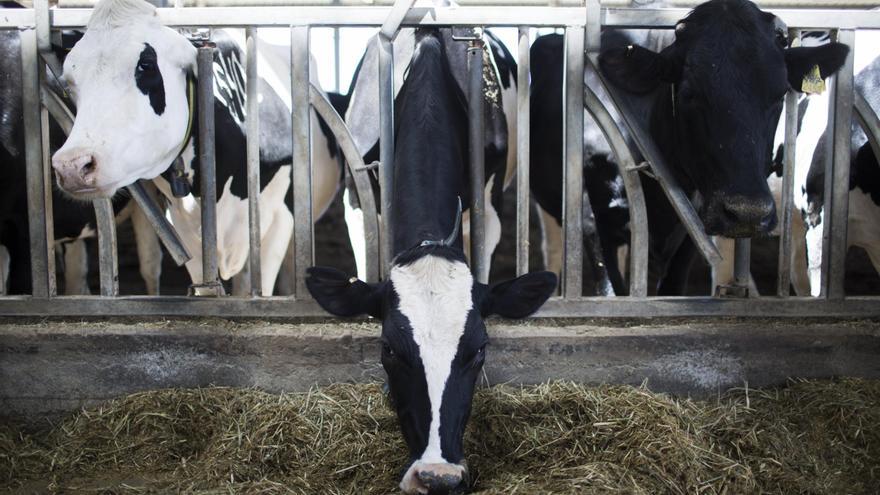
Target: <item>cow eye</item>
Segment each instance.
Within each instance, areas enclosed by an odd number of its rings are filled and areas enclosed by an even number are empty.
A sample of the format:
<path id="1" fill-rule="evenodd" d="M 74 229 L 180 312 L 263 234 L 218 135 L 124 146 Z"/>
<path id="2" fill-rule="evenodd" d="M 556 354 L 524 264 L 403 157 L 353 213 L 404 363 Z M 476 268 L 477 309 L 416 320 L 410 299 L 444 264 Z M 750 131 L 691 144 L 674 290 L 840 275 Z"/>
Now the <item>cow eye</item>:
<path id="1" fill-rule="evenodd" d="M 486 352 L 486 344 L 482 345 L 476 352 L 474 356 L 471 360 L 470 365 L 471 367 L 478 366 L 482 365 L 485 360 Z"/>
<path id="2" fill-rule="evenodd" d="M 392 358 L 396 358 L 396 355 L 394 351 L 391 347 L 387 342 L 383 342 L 382 345 L 382 353 L 383 357 Z"/>
<path id="3" fill-rule="evenodd" d="M 156 70 L 156 62 L 149 60 L 143 60 L 138 63 L 137 68 L 138 72 L 148 72 Z"/>
<path id="4" fill-rule="evenodd" d="M 776 29 L 775 34 L 777 43 L 783 48 L 785 48 L 789 46 L 788 33 L 784 30 L 780 29 Z"/>

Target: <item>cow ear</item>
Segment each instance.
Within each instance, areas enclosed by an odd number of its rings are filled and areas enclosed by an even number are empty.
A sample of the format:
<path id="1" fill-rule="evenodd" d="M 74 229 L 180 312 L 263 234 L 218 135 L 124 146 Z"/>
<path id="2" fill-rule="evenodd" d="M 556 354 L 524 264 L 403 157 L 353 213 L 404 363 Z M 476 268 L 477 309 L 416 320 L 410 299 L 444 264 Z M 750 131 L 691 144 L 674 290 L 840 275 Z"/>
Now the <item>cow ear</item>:
<path id="1" fill-rule="evenodd" d="M 487 289 L 486 288 L 480 308 L 483 317 L 495 314 L 508 318 L 523 318 L 537 311 L 556 290 L 557 278 L 554 273 L 546 271 L 528 273 L 514 279 L 498 283 Z"/>
<path id="2" fill-rule="evenodd" d="M 384 284 L 369 284 L 347 275 L 338 269 L 327 267 L 312 267 L 307 270 L 308 275 L 306 281 L 308 290 L 322 308 L 333 315 L 347 317 L 356 316 L 366 314 L 377 318 L 381 318 L 382 295 L 384 291 Z"/>
<path id="3" fill-rule="evenodd" d="M 671 83 L 677 82 L 681 73 L 680 64 L 676 63 L 674 57 L 670 57 L 666 52 L 658 53 L 635 44 L 631 44 L 604 50 L 600 53 L 599 63 L 602 73 L 616 86 L 628 92 L 635 94 L 646 94 L 656 89 L 659 84 L 664 82 Z"/>
<path id="4" fill-rule="evenodd" d="M 815 66 L 819 67 L 821 78 L 826 78 L 841 68 L 850 50 L 848 46 L 840 43 L 833 42 L 828 44 L 812 47 L 802 47 L 790 48 L 785 51 L 785 58 L 789 83 L 792 89 L 800 92 L 804 78 Z"/>

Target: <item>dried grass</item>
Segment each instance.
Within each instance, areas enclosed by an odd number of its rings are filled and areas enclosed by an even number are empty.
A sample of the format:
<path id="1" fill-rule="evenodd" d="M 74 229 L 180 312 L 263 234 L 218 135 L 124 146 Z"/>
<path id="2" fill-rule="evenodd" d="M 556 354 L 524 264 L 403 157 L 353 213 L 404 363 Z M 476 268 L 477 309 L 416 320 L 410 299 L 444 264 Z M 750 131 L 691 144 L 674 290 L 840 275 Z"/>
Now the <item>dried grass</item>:
<path id="1" fill-rule="evenodd" d="M 551 383 L 533 387 L 498 386 L 478 391 L 465 446 L 477 489 L 487 494 L 576 493 L 677 494 L 804 493 L 814 494 L 873 493 L 880 484 L 880 381 L 844 380 L 834 382 L 802 381 L 778 390 L 733 390 L 720 399 L 703 402 L 671 398 L 640 388 L 620 386 L 589 387 L 568 383 Z M 251 389 L 211 388 L 191 390 L 159 390 L 130 395 L 73 415 L 44 432 L 9 426 L 0 426 L 0 492 L 101 493 L 175 492 L 196 493 L 394 493 L 406 453 L 393 415 L 378 384 L 356 385 L 339 384 L 300 394 L 274 395 Z"/>

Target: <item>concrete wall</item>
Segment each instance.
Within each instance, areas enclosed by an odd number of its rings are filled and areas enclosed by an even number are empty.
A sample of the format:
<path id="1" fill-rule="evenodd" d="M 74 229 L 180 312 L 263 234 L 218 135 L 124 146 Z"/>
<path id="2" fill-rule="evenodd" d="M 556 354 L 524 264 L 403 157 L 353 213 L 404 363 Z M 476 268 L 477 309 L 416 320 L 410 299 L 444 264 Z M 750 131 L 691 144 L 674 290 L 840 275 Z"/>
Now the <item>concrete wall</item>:
<path id="1" fill-rule="evenodd" d="M 339 381 L 381 380 L 384 374 L 379 363 L 379 325 L 368 322 L 291 323 L 213 319 L 87 322 L 5 319 L 0 324 L 0 414 L 33 416 L 65 411 L 124 394 L 154 388 L 218 385 L 259 388 L 275 392 L 304 390 L 313 385 Z M 654 320 L 647 323 L 617 320 L 574 321 L 530 320 L 524 322 L 490 321 L 491 340 L 484 379 L 491 383 L 536 383 L 552 379 L 637 384 L 647 380 L 651 390 L 700 396 L 711 395 L 746 382 L 753 387 L 784 383 L 788 377 L 854 376 L 880 378 L 880 324 L 876 321 L 807 321 L 790 319 L 728 320 L 715 318 L 699 320 Z"/>

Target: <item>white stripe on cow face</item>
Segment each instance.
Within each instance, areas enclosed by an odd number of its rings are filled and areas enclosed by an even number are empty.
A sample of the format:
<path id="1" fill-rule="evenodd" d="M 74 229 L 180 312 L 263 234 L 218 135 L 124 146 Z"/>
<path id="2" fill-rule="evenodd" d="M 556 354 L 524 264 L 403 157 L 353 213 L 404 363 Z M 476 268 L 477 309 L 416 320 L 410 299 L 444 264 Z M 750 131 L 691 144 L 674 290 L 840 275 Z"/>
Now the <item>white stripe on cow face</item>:
<path id="1" fill-rule="evenodd" d="M 399 310 L 409 320 L 414 340 L 418 347 L 425 374 L 431 410 L 431 419 L 427 446 L 418 463 L 447 463 L 452 461 L 443 459 L 440 436 L 440 415 L 443 393 L 460 340 L 464 332 L 468 314 L 473 307 L 472 294 L 473 278 L 467 265 L 460 261 L 452 261 L 438 256 L 428 255 L 406 266 L 394 266 L 390 273 L 390 279 L 399 298 Z"/>

